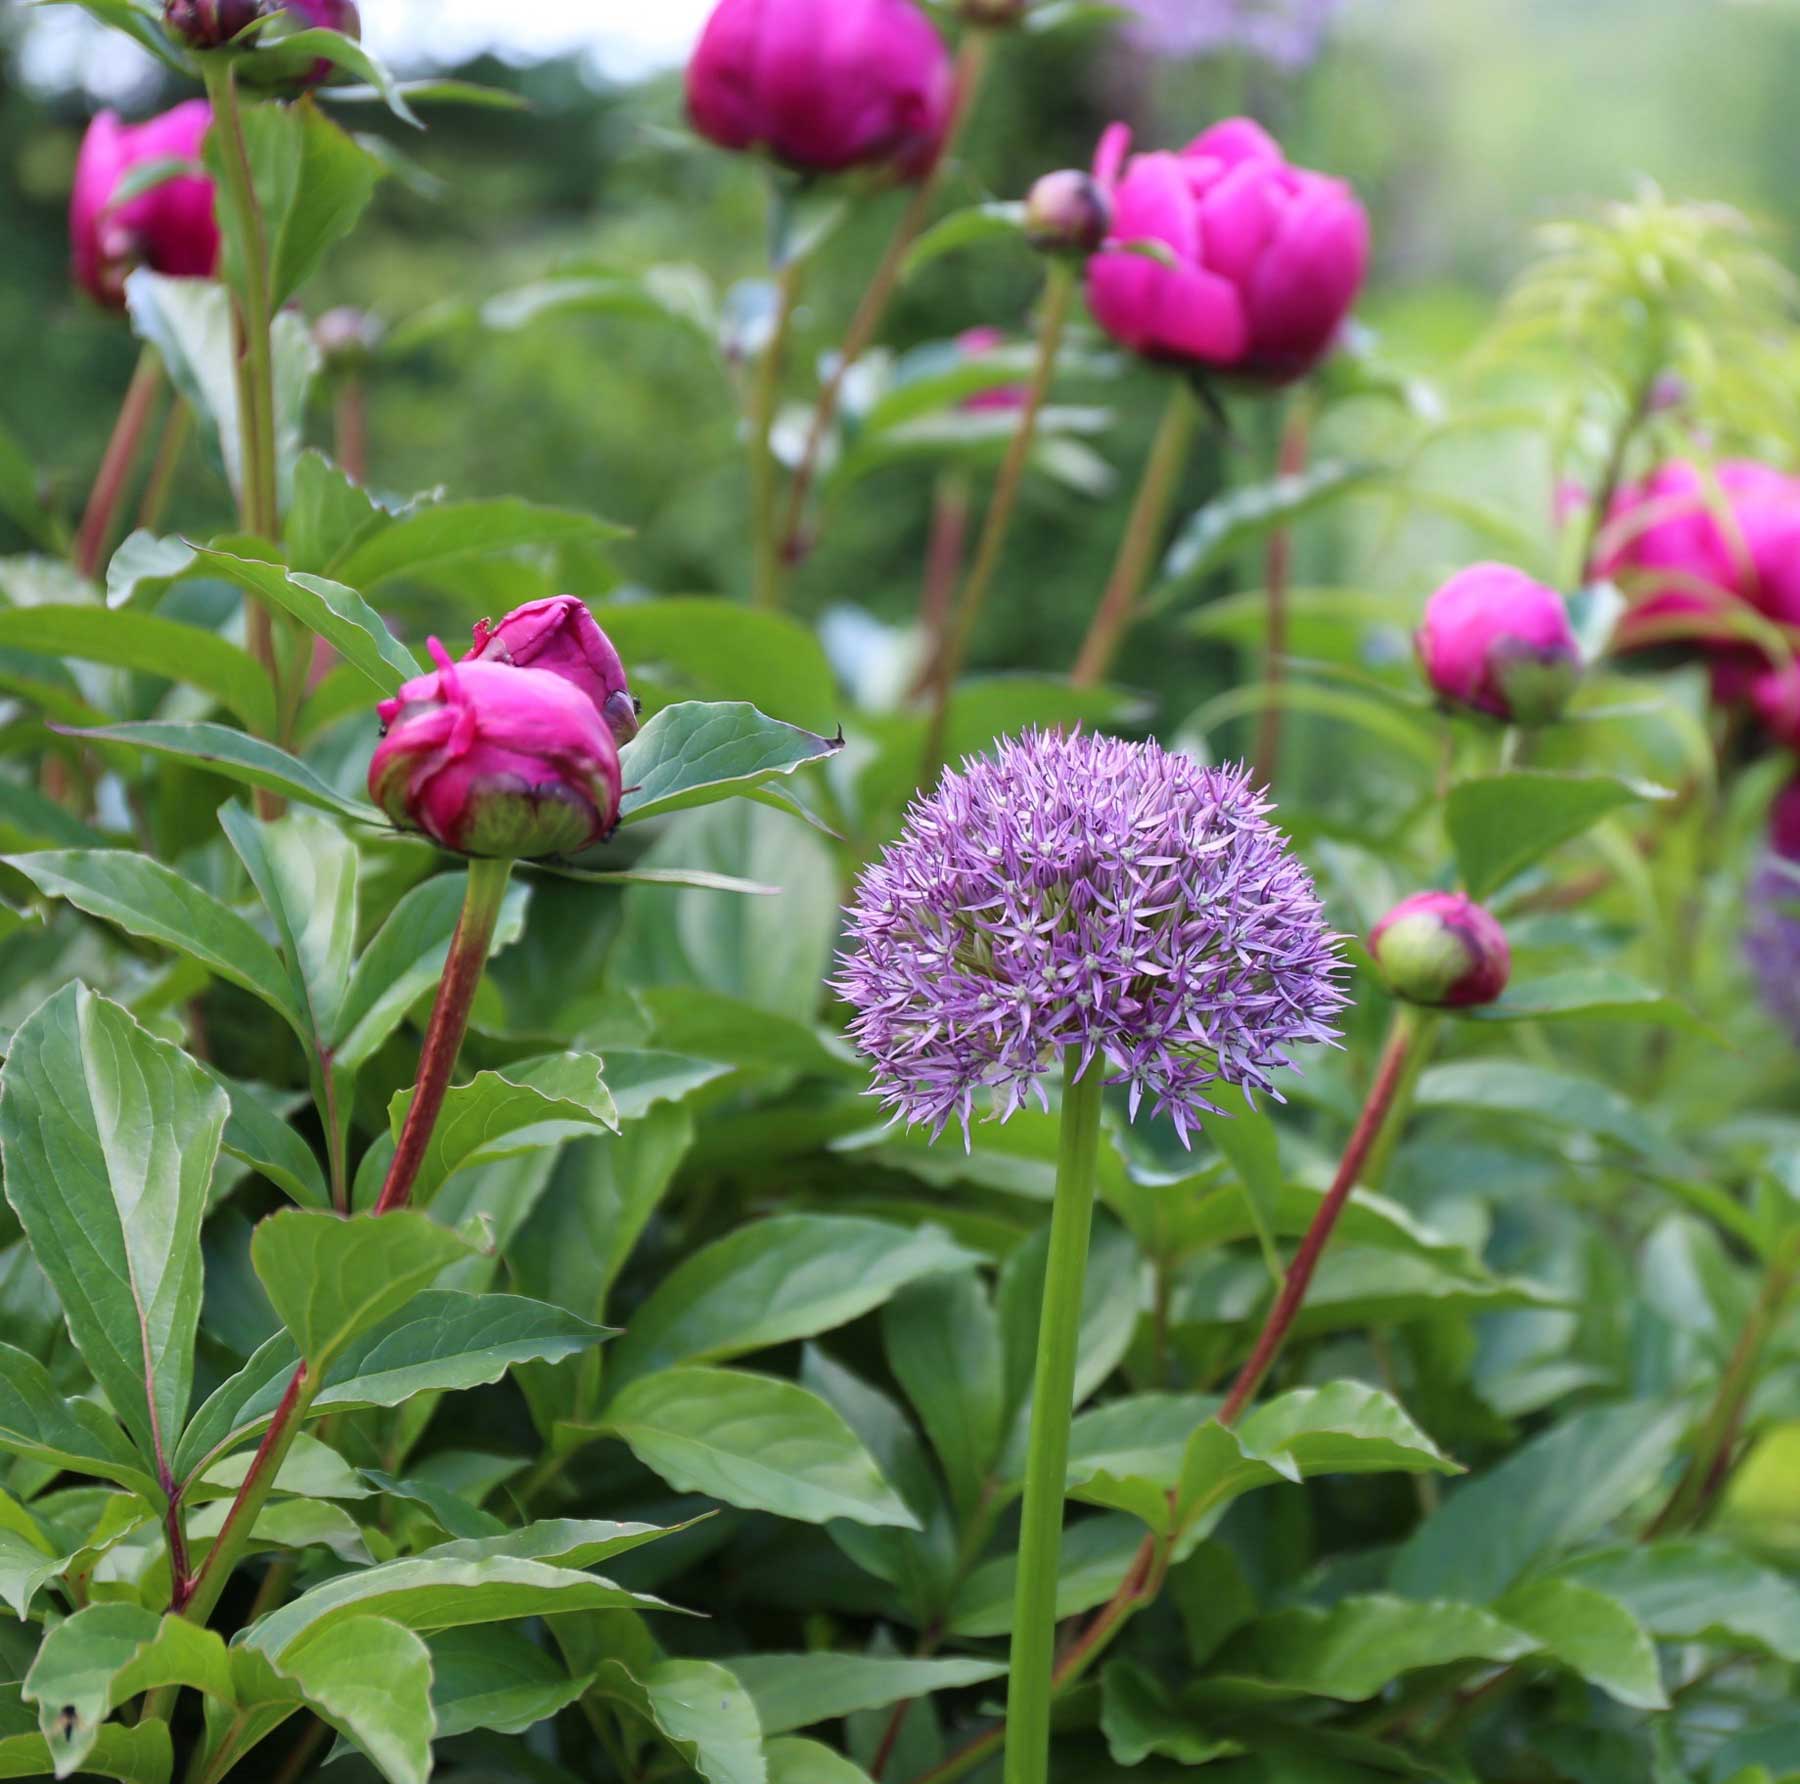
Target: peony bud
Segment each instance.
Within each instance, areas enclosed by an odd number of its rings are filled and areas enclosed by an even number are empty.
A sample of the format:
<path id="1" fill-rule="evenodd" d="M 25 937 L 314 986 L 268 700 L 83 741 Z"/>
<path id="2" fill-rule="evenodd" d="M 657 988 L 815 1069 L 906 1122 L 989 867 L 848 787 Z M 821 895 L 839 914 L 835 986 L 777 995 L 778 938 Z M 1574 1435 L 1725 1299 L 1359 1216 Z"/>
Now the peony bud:
<path id="1" fill-rule="evenodd" d="M 337 306 L 319 315 L 313 324 L 312 335 L 327 374 L 356 372 L 364 369 L 380 345 L 384 332 L 382 322 L 370 313 L 352 306 Z"/>
<path id="2" fill-rule="evenodd" d="M 354 0 L 280 0 L 281 7 L 293 17 L 298 26 L 305 29 L 318 28 L 328 29 L 355 40 L 360 40 L 361 29 L 359 12 Z"/>
<path id="3" fill-rule="evenodd" d="M 1580 653 L 1561 594 L 1511 567 L 1488 561 L 1468 567 L 1440 587 L 1429 599 L 1415 642 L 1424 672 L 1441 699 L 1528 726 L 1547 722 L 1561 713 L 1582 673 Z"/>
<path id="4" fill-rule="evenodd" d="M 718 0 L 686 71 L 688 116 L 699 133 L 728 150 L 757 149 L 804 173 L 828 173 L 859 167 L 889 167 L 908 180 L 922 178 L 936 162 L 953 109 L 956 79 L 947 48 L 926 14 L 910 0 Z"/>
<path id="5" fill-rule="evenodd" d="M 1112 204 L 1108 193 L 1093 177 L 1077 169 L 1063 169 L 1043 175 L 1034 184 L 1026 199 L 1024 231 L 1028 242 L 1041 252 L 1086 255 L 1098 250 L 1112 229 Z"/>
<path id="6" fill-rule="evenodd" d="M 377 708 L 385 731 L 371 763 L 368 781 L 370 795 L 399 827 L 422 832 L 446 848 L 470 855 L 531 858 L 574 853 L 609 836 L 616 826 L 622 787 L 617 746 L 590 700 L 556 673 L 482 661 L 453 663 L 435 638 L 430 645 L 437 669 L 413 679 Z"/>
<path id="7" fill-rule="evenodd" d="M 210 277 L 217 264 L 219 243 L 212 181 L 197 175 L 183 175 L 162 182 L 119 205 L 112 196 L 131 169 L 163 159 L 197 162 L 212 117 L 206 101 L 195 98 L 139 125 L 126 125 L 112 111 L 98 113 L 87 130 L 78 156 L 70 202 L 71 257 L 74 280 L 107 308 L 123 309 L 126 276 L 140 266 L 171 276 Z"/>
<path id="8" fill-rule="evenodd" d="M 216 48 L 234 39 L 266 11 L 262 0 L 164 0 L 164 25 L 170 33 L 191 47 L 202 49 Z"/>
<path id="9" fill-rule="evenodd" d="M 1487 910 L 1460 893 L 1429 891 L 1406 897 L 1373 928 L 1368 946 L 1392 994 L 1405 1001 L 1432 1007 L 1466 1007 L 1490 1003 L 1503 992 L 1510 974 L 1510 951 L 1503 928 Z"/>
<path id="10" fill-rule="evenodd" d="M 483 619 L 474 627 L 472 648 L 462 660 L 504 663 L 551 673 L 581 690 L 605 720 L 620 746 L 637 734 L 638 702 L 630 695 L 622 659 L 583 601 L 572 595 L 559 595 L 528 603 L 507 614 L 496 626 Z"/>

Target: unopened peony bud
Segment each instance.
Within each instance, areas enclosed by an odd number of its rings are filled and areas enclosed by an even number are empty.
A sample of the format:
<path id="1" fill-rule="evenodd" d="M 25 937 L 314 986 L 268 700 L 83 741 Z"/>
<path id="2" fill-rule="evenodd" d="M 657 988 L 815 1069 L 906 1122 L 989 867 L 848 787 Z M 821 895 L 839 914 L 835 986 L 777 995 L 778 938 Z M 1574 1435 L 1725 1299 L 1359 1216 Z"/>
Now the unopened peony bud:
<path id="1" fill-rule="evenodd" d="M 371 314 L 352 306 L 338 306 L 321 314 L 313 324 L 313 338 L 327 373 L 359 371 L 364 368 L 379 346 L 385 332 L 380 320 Z"/>
<path id="2" fill-rule="evenodd" d="M 617 746 L 590 699 L 552 672 L 481 661 L 453 663 L 435 639 L 430 642 L 437 670 L 413 679 L 377 708 L 385 731 L 369 768 L 369 794 L 399 827 L 422 832 L 446 848 L 475 856 L 531 858 L 574 853 L 610 835 L 618 820 L 621 774 Z"/>
<path id="3" fill-rule="evenodd" d="M 281 8 L 291 15 L 299 27 L 328 29 L 350 38 L 360 40 L 361 29 L 359 12 L 354 0 L 280 0 Z"/>
<path id="4" fill-rule="evenodd" d="M 599 712 L 620 746 L 636 735 L 638 706 L 630 691 L 621 658 L 585 603 L 573 595 L 560 595 L 528 603 L 507 614 L 497 625 L 481 620 L 474 629 L 472 647 L 463 660 L 506 663 L 552 673 L 581 690 Z"/>
<path id="5" fill-rule="evenodd" d="M 1109 236 L 1112 223 L 1112 203 L 1105 189 L 1090 175 L 1075 169 L 1061 169 L 1038 178 L 1026 199 L 1024 232 L 1031 245 L 1042 252 L 1086 255 L 1097 251 Z"/>
<path id="6" fill-rule="evenodd" d="M 1502 927 L 1486 909 L 1459 893 L 1430 891 L 1414 894 L 1397 905 L 1372 929 L 1369 948 L 1391 992 L 1403 1001 L 1434 1007 L 1466 1007 L 1490 1003 L 1503 992 L 1510 974 L 1510 950 Z"/>
<path id="7" fill-rule="evenodd" d="M 1426 677 L 1443 700 L 1528 726 L 1547 722 L 1560 715 L 1582 674 L 1581 656 L 1562 595 L 1518 570 L 1498 563 L 1478 563 L 1455 575 L 1431 596 L 1415 642 Z"/>
<path id="8" fill-rule="evenodd" d="M 234 39 L 266 11 L 263 0 L 164 0 L 164 24 L 170 33 L 192 47 L 204 49 L 216 48 Z"/>

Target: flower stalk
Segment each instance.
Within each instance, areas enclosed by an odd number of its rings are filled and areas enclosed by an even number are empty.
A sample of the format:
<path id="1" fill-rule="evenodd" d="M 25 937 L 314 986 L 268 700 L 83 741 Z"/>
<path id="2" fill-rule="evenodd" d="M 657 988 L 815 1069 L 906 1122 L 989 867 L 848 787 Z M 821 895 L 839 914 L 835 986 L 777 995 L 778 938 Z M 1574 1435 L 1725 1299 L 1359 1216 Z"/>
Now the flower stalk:
<path id="1" fill-rule="evenodd" d="M 769 612 L 781 604 L 782 551 L 777 534 L 777 467 L 772 438 L 778 408 L 781 373 L 787 352 L 800 278 L 800 261 L 792 259 L 778 273 L 776 307 L 772 331 L 759 358 L 749 390 L 748 429 L 752 547 L 752 596 L 755 607 Z"/>
<path id="2" fill-rule="evenodd" d="M 1096 1164 L 1101 1126 L 1103 1075 L 1097 1060 L 1066 1048 L 1059 1156 L 1040 1323 L 1025 1473 L 1009 1677 L 1004 1784 L 1045 1784 L 1048 1775 L 1058 1572 L 1080 1318 L 1095 1195 Z"/>
<path id="3" fill-rule="evenodd" d="M 74 566 L 84 578 L 96 581 L 106 561 L 117 517 L 147 427 L 163 383 L 160 357 L 152 346 L 143 347 L 124 396 L 86 506 L 73 551 Z"/>
<path id="4" fill-rule="evenodd" d="M 919 775 L 919 784 L 929 786 L 943 766 L 950 704 L 956 679 L 964 666 L 972 637 L 1002 558 L 1041 417 L 1054 377 L 1075 290 L 1075 266 L 1060 256 L 1049 261 L 1033 377 L 994 487 L 972 566 L 954 608 L 946 639 L 935 660 L 932 684 L 932 708 Z"/>
<path id="5" fill-rule="evenodd" d="M 1129 625 L 1163 531 L 1176 488 L 1189 455 L 1199 408 L 1185 378 L 1173 379 L 1170 396 L 1146 465 L 1112 571 L 1071 672 L 1075 686 L 1093 686 L 1105 678 Z"/>
<path id="6" fill-rule="evenodd" d="M 1292 564 L 1292 528 L 1285 524 L 1276 527 L 1267 539 L 1264 578 L 1267 628 L 1264 667 L 1264 699 L 1259 718 L 1254 754 L 1257 781 L 1272 789 L 1277 777 L 1282 736 L 1282 687 L 1289 645 L 1289 594 Z M 1280 478 L 1296 477 L 1305 470 L 1309 448 L 1310 407 L 1303 389 L 1289 399 L 1276 453 L 1276 474 Z"/>

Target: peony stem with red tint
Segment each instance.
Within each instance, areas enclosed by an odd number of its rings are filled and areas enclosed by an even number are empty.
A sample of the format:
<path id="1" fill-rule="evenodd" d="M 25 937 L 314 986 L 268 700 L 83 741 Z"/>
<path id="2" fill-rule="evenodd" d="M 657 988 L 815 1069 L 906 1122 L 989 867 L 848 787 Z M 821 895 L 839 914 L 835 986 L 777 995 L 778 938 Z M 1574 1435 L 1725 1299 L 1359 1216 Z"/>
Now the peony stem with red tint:
<path id="1" fill-rule="evenodd" d="M 161 360 L 154 347 L 145 346 L 140 354 L 97 473 L 72 552 L 75 567 L 84 578 L 96 581 L 105 563 L 120 507 L 162 384 Z"/>
<path id="2" fill-rule="evenodd" d="M 1275 527 L 1267 541 L 1265 565 L 1265 595 L 1267 626 L 1264 668 L 1264 697 L 1259 719 L 1254 755 L 1256 778 L 1265 788 L 1273 788 L 1278 771 L 1282 731 L 1282 685 L 1289 646 L 1289 592 L 1292 562 L 1292 530 L 1285 524 Z M 1310 407 L 1303 388 L 1290 396 L 1277 450 L 1277 477 L 1296 477 L 1305 469 L 1309 447 Z"/>
<path id="3" fill-rule="evenodd" d="M 781 605 L 783 556 L 777 534 L 777 467 L 772 438 L 778 405 L 781 373 L 786 356 L 800 278 L 801 262 L 792 259 L 779 271 L 774 324 L 753 372 L 747 421 L 747 442 L 749 452 L 753 604 L 761 610 L 773 610 Z"/>
<path id="4" fill-rule="evenodd" d="M 974 25 L 968 29 L 957 57 L 955 104 L 942 145 L 931 168 L 916 186 L 871 277 L 841 343 L 834 366 L 822 385 L 790 489 L 780 535 L 780 550 L 785 561 L 796 561 L 805 554 L 807 509 L 823 449 L 836 416 L 849 370 L 872 345 L 899 283 L 907 255 L 928 220 L 944 174 L 952 160 L 986 74 L 991 51 L 991 30 Z"/>
<path id="5" fill-rule="evenodd" d="M 932 706 L 918 784 L 930 785 L 944 764 L 950 705 L 955 682 L 963 668 L 972 636 L 999 567 L 1036 435 L 1038 421 L 1051 388 L 1075 290 L 1076 274 L 1074 263 L 1062 258 L 1050 260 L 1038 330 L 1035 370 L 994 487 L 973 564 L 954 607 L 944 645 L 937 655 L 931 693 Z"/>
<path id="6" fill-rule="evenodd" d="M 1173 378 L 1171 391 L 1108 582 L 1071 672 L 1075 686 L 1093 686 L 1106 676 L 1129 625 L 1161 538 L 1176 488 L 1188 459 L 1199 406 L 1184 377 Z"/>

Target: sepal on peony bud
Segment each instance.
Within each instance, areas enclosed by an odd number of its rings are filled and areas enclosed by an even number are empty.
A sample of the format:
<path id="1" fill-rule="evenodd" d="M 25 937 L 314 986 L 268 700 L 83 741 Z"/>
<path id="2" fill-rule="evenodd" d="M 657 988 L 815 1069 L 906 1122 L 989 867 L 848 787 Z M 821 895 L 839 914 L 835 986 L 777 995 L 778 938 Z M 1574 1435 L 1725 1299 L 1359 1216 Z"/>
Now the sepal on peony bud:
<path id="1" fill-rule="evenodd" d="M 266 12 L 265 0 L 165 0 L 163 15 L 165 29 L 192 48 L 211 49 L 229 43 Z"/>
<path id="2" fill-rule="evenodd" d="M 1430 1007 L 1471 1007 L 1490 1003 L 1503 992 L 1510 976 L 1511 954 L 1504 930 L 1490 912 L 1461 893 L 1431 891 L 1415 894 L 1402 901 L 1377 923 L 1369 938 L 1369 949 L 1391 993 L 1403 1001 Z"/>
<path id="3" fill-rule="evenodd" d="M 1562 714 L 1582 675 L 1581 654 L 1562 595 L 1513 567 L 1481 562 L 1458 573 L 1431 596 L 1415 641 L 1426 677 L 1442 700 L 1521 725 L 1546 724 Z"/>
<path id="4" fill-rule="evenodd" d="M 1040 252 L 1088 256 L 1099 249 L 1111 233 L 1113 206 L 1107 190 L 1092 176 L 1078 169 L 1062 169 L 1043 175 L 1033 184 L 1025 203 L 1024 232 L 1029 243 Z"/>
<path id="5" fill-rule="evenodd" d="M 369 794 L 398 827 L 421 832 L 448 849 L 473 856 L 531 858 L 574 853 L 609 836 L 617 824 L 622 787 L 617 745 L 591 700 L 568 681 L 548 671 L 477 660 L 455 663 L 433 638 L 435 671 L 415 678 L 377 708 L 385 733 L 369 767 Z"/>

